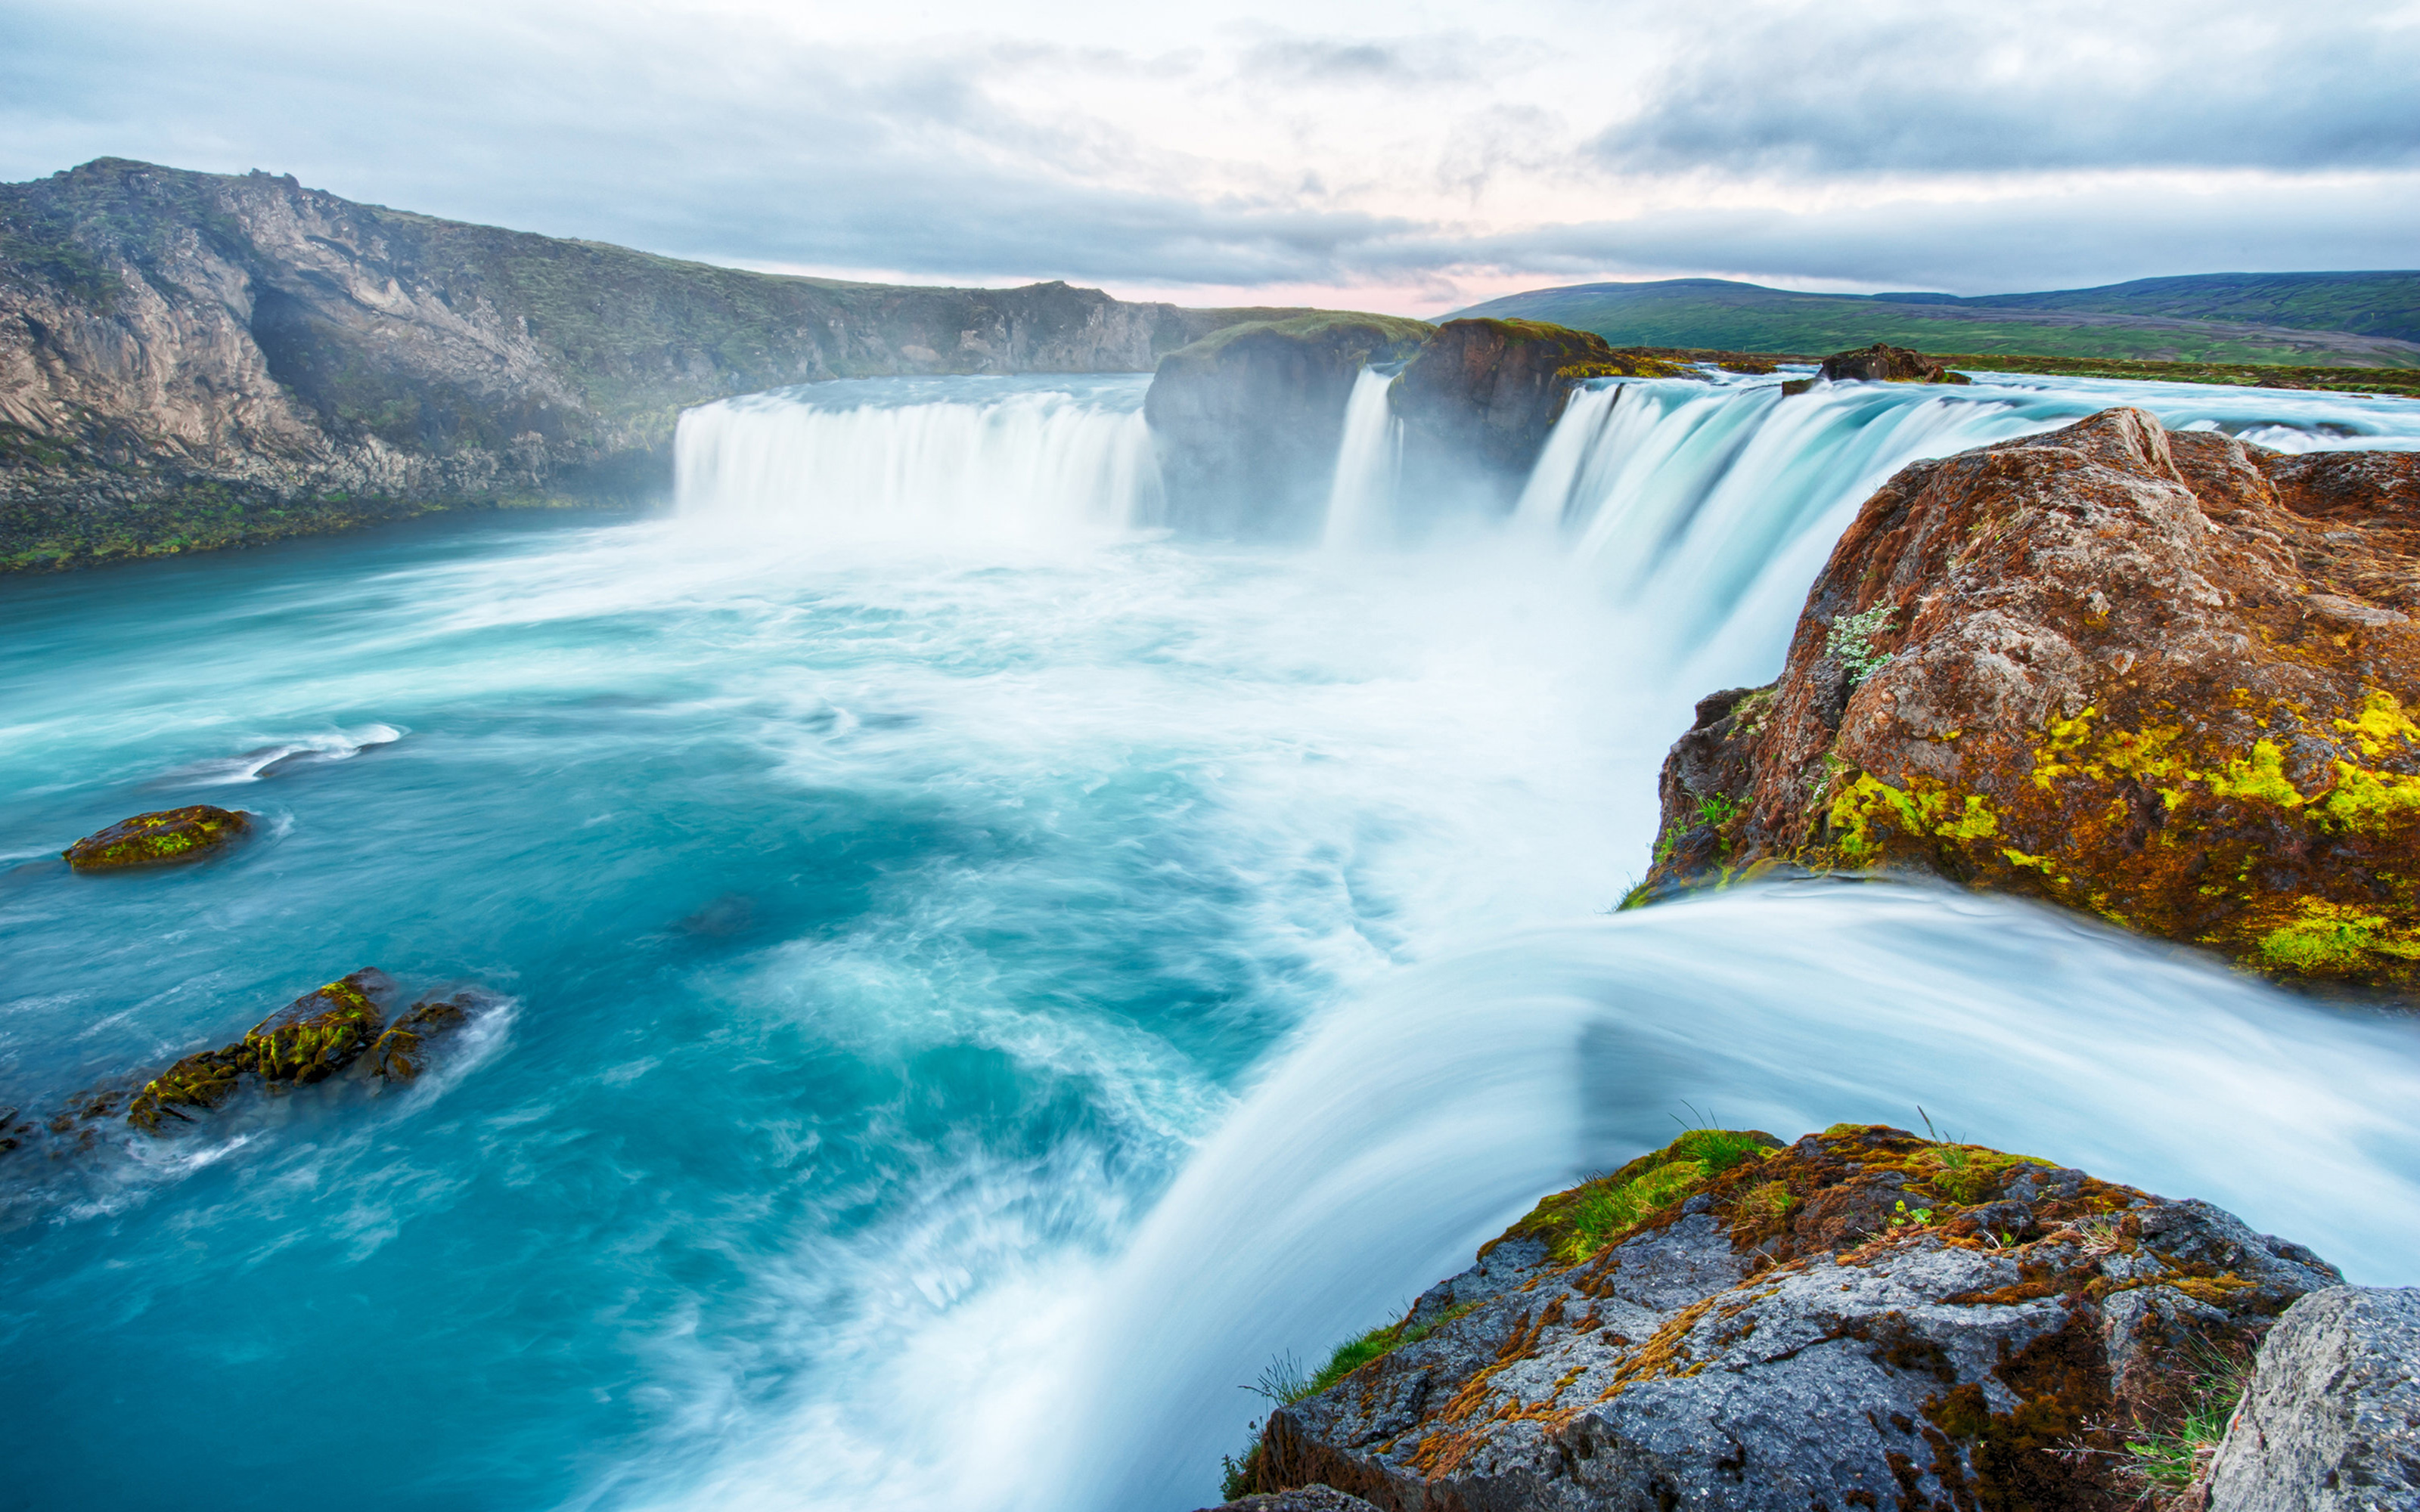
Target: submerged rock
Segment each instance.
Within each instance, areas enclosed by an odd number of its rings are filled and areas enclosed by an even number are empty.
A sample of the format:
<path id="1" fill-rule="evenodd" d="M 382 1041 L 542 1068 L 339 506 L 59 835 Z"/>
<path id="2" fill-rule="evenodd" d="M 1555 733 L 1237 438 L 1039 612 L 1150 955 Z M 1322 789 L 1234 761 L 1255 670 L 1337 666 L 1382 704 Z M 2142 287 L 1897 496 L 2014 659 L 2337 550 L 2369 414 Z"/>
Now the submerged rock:
<path id="1" fill-rule="evenodd" d="M 2211 1512 L 2381 1512 L 2420 1508 L 2420 1288 L 2336 1288 L 2313 1293 L 2293 1304 L 2261 1345 L 2253 1380 L 2215 1457 L 2209 1482 Z"/>
<path id="2" fill-rule="evenodd" d="M 75 842 L 61 854 L 72 869 L 83 872 L 119 870 L 195 860 L 226 845 L 249 831 L 251 822 L 245 813 L 207 805 L 194 805 L 136 815 Z"/>
<path id="3" fill-rule="evenodd" d="M 416 1079 L 425 1068 L 427 1041 L 462 1026 L 478 1005 L 475 995 L 462 991 L 448 1000 L 425 999 L 416 1003 L 385 1030 L 371 1047 L 368 1061 L 372 1073 L 392 1081 L 408 1082 Z"/>
<path id="4" fill-rule="evenodd" d="M 1654 865 L 1634 902 L 1785 868 L 1913 872 L 2074 906 L 2149 934 L 2213 949 L 2275 977 L 2408 993 L 2420 980 L 2420 455 L 2376 453 L 2286 456 L 2211 432 L 2166 432 L 2148 412 L 2118 408 L 2067 428 L 1907 467 L 1864 505 L 1812 589 L 1777 683 L 1710 696 L 1666 763 Z"/>
<path id="5" fill-rule="evenodd" d="M 2323 1260 L 2200 1201 L 2170 1201 L 2035 1159 L 1874 1126 L 1838 1126 L 1779 1149 L 1768 1135 L 1701 1130 L 1601 1180 L 1549 1198 L 1481 1254 L 1479 1265 L 1426 1292 L 1402 1320 L 1345 1348 L 1378 1356 L 1271 1414 L 1244 1465 L 1245 1489 L 1267 1492 L 1322 1482 L 1388 1508 L 1627 1509 L 1691 1505 L 1792 1512 L 1893 1507 L 2120 1508 L 2143 1488 L 2126 1443 L 2172 1421 L 2181 1364 L 2193 1350 L 2245 1354 L 2270 1319 L 2307 1292 L 2342 1284 Z"/>

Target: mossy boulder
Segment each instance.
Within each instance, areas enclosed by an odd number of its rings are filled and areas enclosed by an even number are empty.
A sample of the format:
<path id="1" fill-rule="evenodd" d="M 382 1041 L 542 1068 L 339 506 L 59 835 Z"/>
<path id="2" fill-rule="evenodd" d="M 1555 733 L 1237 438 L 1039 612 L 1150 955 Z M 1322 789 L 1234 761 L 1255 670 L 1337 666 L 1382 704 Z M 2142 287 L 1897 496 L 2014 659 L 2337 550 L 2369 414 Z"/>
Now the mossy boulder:
<path id="1" fill-rule="evenodd" d="M 61 854 L 72 869 L 81 872 L 116 871 L 195 860 L 220 850 L 249 831 L 252 824 L 245 813 L 207 805 L 194 805 L 135 815 L 75 842 Z"/>
<path id="2" fill-rule="evenodd" d="M 253 1075 L 272 1086 L 309 1086 L 345 1070 L 380 1041 L 386 1005 L 398 994 L 393 979 L 374 968 L 364 968 L 309 992 L 259 1022 L 236 1043 L 186 1057 L 147 1083 L 130 1102 L 128 1122 L 157 1134 L 165 1119 L 193 1121 L 185 1108 L 214 1109 L 235 1095 L 244 1075 Z M 408 1052 L 396 1052 L 399 1058 L 412 1061 L 403 1080 L 418 1073 L 418 1063 Z M 417 1026 L 424 1030 L 433 1026 L 425 1015 Z M 415 1053 L 421 1041 L 415 1033 L 409 1049 Z"/>
<path id="3" fill-rule="evenodd" d="M 1836 1126 L 1786 1146 L 1754 1131 L 1699 1130 L 1612 1174 L 1549 1198 L 1481 1252 L 1478 1265 L 1425 1292 L 1376 1348 L 1272 1412 L 1232 1480 L 1230 1495 L 1324 1484 L 1386 1507 L 1726 1508 L 1800 1512 L 1810 1506 L 2121 1509 L 2146 1489 L 2130 1443 L 2164 1436 L 2180 1418 L 2180 1391 L 2201 1358 L 2246 1359 L 2274 1318 L 2300 1297 L 2342 1282 L 2322 1259 L 2201 1202 L 2155 1196 L 2028 1155 L 1859 1124 Z"/>
<path id="4" fill-rule="evenodd" d="M 2148 934 L 2211 949 L 2278 980 L 2403 996 L 2420 989 L 2420 455 L 2392 453 L 2277 454 L 2211 432 L 2167 432 L 2147 412 L 2120 408 L 2062 430 L 1910 466 L 1867 501 L 1812 589 L 1778 682 L 1708 698 L 1663 769 L 1663 828 L 1641 900 L 1787 870 L 1916 872 L 2071 906 Z"/>
<path id="5" fill-rule="evenodd" d="M 374 968 L 365 968 L 305 995 L 256 1025 L 235 1050 L 242 1066 L 269 1081 L 309 1085 L 336 1072 L 371 1046 L 384 1024 L 380 999 L 391 999 L 396 990 L 391 978 Z"/>

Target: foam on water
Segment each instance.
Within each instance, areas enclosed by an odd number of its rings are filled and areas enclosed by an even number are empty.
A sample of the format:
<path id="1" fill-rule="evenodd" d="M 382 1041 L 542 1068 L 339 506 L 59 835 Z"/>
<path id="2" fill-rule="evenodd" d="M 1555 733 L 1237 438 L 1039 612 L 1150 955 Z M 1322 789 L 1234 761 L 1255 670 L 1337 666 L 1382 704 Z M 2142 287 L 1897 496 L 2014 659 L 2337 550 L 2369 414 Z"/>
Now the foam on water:
<path id="1" fill-rule="evenodd" d="M 733 401 L 684 420 L 676 516 L 607 525 L 504 518 L 0 586 L 13 659 L 0 671 L 0 1101 L 28 1106 L 211 1043 L 320 980 L 374 961 L 416 988 L 481 981 L 512 1000 L 397 1095 L 349 1083 L 240 1103 L 166 1144 L 107 1128 L 89 1151 L 0 1169 L 0 1413 L 19 1442 L 0 1508 L 129 1503 L 173 1483 L 187 1506 L 1182 1508 L 1204 1504 L 1257 1404 L 1238 1387 L 1280 1350 L 1308 1357 L 1388 1316 L 1544 1191 L 1664 1138 L 1683 1101 L 1778 1133 L 1926 1107 L 1965 1134 L 2230 1206 L 2373 1280 L 2413 1280 L 2413 1038 L 2057 917 L 1958 895 L 1869 887 L 1755 894 L 1606 918 L 1652 839 L 1654 763 L 1702 691 L 1769 675 L 1807 580 L 1865 488 L 1904 460 L 2055 424 L 2119 398 L 2241 433 L 2412 445 L 2420 427 L 2366 400 L 2024 379 L 1956 391 L 1846 386 L 1780 402 L 1769 384 L 1631 383 L 1575 400 L 1514 517 L 1400 551 L 1380 379 L 1359 385 L 1326 552 L 1194 549 L 1156 532 L 1140 379 L 896 379 Z M 117 817 L 240 782 L 263 832 L 225 859 L 144 877 L 71 877 L 55 851 Z M 296 1457 L 288 1432 L 334 1419 L 378 1452 Z"/>

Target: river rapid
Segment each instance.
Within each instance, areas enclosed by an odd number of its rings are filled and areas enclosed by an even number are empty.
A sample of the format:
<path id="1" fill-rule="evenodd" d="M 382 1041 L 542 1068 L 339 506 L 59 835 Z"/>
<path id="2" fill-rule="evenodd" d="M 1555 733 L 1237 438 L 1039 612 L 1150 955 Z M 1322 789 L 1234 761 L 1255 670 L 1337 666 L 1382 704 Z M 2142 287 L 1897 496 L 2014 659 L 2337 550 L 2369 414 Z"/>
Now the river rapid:
<path id="1" fill-rule="evenodd" d="M 1576 397 L 1512 516 L 1484 518 L 1422 497 L 1365 384 L 1316 548 L 1195 540 L 1159 497 L 1137 377 L 864 380 L 729 401 L 684 420 L 675 507 L 653 517 L 493 516 L 0 585 L 0 1103 L 44 1117 L 75 1092 L 219 1043 L 318 982 L 375 964 L 415 991 L 477 982 L 502 997 L 407 1088 L 346 1081 L 239 1103 L 164 1140 L 124 1128 L 0 1155 L 0 1509 L 122 1505 L 1175 1512 L 1206 1504 L 1262 1403 L 1242 1388 L 1281 1352 L 1307 1359 L 1389 1317 L 1536 1199 L 1708 1118 L 1792 1136 L 1838 1119 L 1918 1120 L 2175 1196 L 2204 1196 L 2379 1284 L 2420 1279 L 2420 1032 L 2287 996 L 2199 959 L 2024 905 L 1914 887 L 1800 884 L 1610 915 L 1652 841 L 1655 764 L 1703 693 L 1772 676 L 1808 582 L 1860 501 L 1897 467 L 2128 403 L 2278 446 L 2420 445 L 2420 405 L 2343 396 L 2010 377 L 1956 390 L 1849 384 L 1782 401 L 1771 379 L 1601 385 Z M 258 833 L 224 858 L 147 875 L 73 877 L 57 850 L 131 812 L 195 801 L 251 810 Z"/>

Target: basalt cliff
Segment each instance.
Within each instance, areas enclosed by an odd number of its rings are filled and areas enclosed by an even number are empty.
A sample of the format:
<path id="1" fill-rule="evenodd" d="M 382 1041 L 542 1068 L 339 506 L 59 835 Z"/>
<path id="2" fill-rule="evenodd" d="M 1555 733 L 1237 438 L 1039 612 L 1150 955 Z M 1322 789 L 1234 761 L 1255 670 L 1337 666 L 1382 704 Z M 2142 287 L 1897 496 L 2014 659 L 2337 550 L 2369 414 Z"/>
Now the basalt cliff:
<path id="1" fill-rule="evenodd" d="M 1866 502 L 1812 588 L 1778 681 L 1709 696 L 1663 767 L 1661 836 L 1638 902 L 1787 869 L 1919 873 L 2071 906 L 2148 934 L 2213 950 L 2279 980 L 2410 999 L 2420 983 L 2420 455 L 2387 452 L 2275 453 L 2211 431 L 2168 432 L 2146 411 L 2118 408 L 2072 426 L 1908 467 Z"/>
<path id="2" fill-rule="evenodd" d="M 669 443 L 680 408 L 728 395 L 822 378 L 892 374 L 1137 371 L 1218 328 L 1295 312 L 1186 310 L 1051 283 L 1007 290 L 901 287 L 759 274 L 362 205 L 264 174 L 227 177 L 106 158 L 39 181 L 0 186 L 0 567 L 29 568 L 237 544 L 452 505 L 641 498 L 660 495 L 669 481 Z"/>

